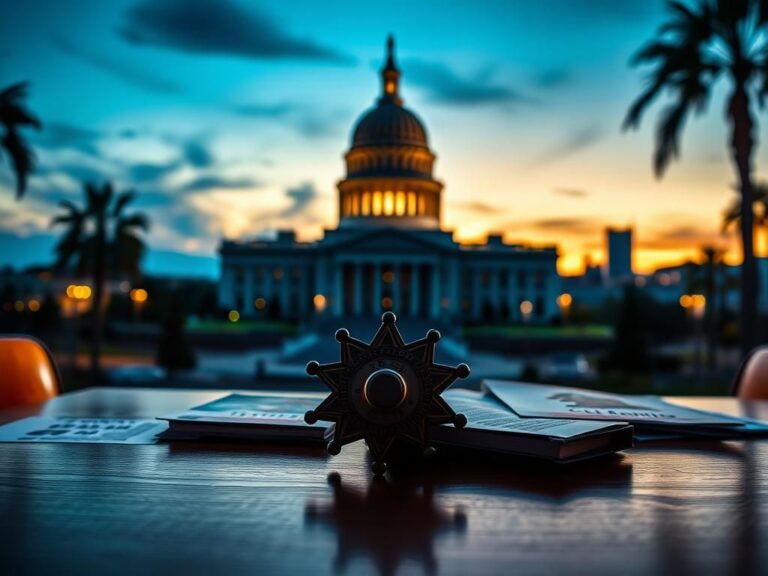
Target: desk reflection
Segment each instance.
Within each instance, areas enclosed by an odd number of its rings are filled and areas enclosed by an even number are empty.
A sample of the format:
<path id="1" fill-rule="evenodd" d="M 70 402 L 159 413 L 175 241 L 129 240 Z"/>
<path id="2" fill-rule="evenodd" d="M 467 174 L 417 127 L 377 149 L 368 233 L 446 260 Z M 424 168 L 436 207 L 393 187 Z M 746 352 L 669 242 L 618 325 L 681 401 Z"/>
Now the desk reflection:
<path id="1" fill-rule="evenodd" d="M 323 526 L 336 531 L 338 544 L 334 567 L 337 572 L 344 572 L 350 560 L 356 556 L 369 557 L 381 576 L 390 576 L 396 573 L 401 562 L 407 559 L 415 560 L 423 565 L 425 573 L 434 574 L 438 570 L 433 548 L 433 540 L 437 535 L 445 533 L 465 534 L 468 519 L 460 508 L 443 507 L 435 503 L 431 486 L 421 486 L 392 482 L 382 478 L 375 478 L 365 489 L 345 485 L 340 475 L 334 472 L 328 475 L 328 482 L 333 491 L 333 501 L 329 504 L 321 504 L 311 501 L 307 503 L 305 510 L 305 524 L 310 527 Z"/>

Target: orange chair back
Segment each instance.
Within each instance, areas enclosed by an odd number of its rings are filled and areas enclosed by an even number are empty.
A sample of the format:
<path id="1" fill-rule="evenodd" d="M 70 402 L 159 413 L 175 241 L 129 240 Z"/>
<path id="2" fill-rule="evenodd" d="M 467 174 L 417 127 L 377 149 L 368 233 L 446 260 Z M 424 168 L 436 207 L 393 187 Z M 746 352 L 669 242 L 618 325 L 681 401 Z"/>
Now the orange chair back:
<path id="1" fill-rule="evenodd" d="M 50 353 L 43 343 L 31 337 L 15 336 L 0 336 L 0 409 L 26 404 L 34 404 L 43 402 L 59 394 L 60 390 L 60 378 L 58 370 Z"/>
<path id="2" fill-rule="evenodd" d="M 740 399 L 759 400 L 768 400 L 768 346 L 761 346 L 752 351 L 743 363 L 736 380 L 735 387 L 735 393 Z"/>

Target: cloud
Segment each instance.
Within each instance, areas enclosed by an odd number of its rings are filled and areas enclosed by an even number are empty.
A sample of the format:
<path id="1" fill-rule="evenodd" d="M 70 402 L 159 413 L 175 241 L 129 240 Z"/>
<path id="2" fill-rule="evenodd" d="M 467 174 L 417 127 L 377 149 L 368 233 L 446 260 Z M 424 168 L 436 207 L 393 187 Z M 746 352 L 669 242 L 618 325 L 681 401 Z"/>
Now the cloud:
<path id="1" fill-rule="evenodd" d="M 173 94 L 179 93 L 183 90 L 178 84 L 166 79 L 148 72 L 143 68 L 134 66 L 128 63 L 106 55 L 102 52 L 98 53 L 85 50 L 65 39 L 60 37 L 54 37 L 54 43 L 62 52 L 135 86 L 143 89 L 157 92 Z"/>
<path id="2" fill-rule="evenodd" d="M 715 230 L 696 224 L 685 223 L 674 225 L 670 227 L 653 231 L 647 236 L 635 242 L 635 246 L 639 248 L 658 250 L 665 250 L 688 249 L 708 245 L 721 246 L 728 241 Z"/>
<path id="3" fill-rule="evenodd" d="M 208 237 L 212 234 L 214 223 L 211 216 L 203 213 L 188 203 L 184 202 L 177 202 L 168 213 L 165 214 L 163 219 L 166 226 L 182 237 L 203 239 Z"/>
<path id="4" fill-rule="evenodd" d="M 578 236 L 594 236 L 602 233 L 607 224 L 604 220 L 593 217 L 570 217 L 559 217 L 545 218 L 523 221 L 517 221 L 506 224 L 503 228 L 510 229 L 534 229 L 542 232 L 561 233 Z"/>
<path id="5" fill-rule="evenodd" d="M 250 118 L 271 120 L 276 119 L 280 120 L 283 124 L 291 126 L 301 134 L 309 138 L 319 138 L 336 135 L 343 124 L 341 120 L 342 114 L 323 112 L 288 102 L 269 104 L 249 104 L 232 106 L 231 111 L 237 115 Z"/>
<path id="6" fill-rule="evenodd" d="M 198 54 L 215 54 L 257 59 L 297 59 L 348 62 L 349 58 L 332 49 L 307 40 L 294 37 L 280 28 L 279 24 L 252 8 L 247 10 L 232 0 L 143 0 L 127 10 L 123 24 L 118 28 L 118 34 L 132 44 L 164 47 L 183 52 Z"/>
<path id="7" fill-rule="evenodd" d="M 570 70 L 566 68 L 552 68 L 539 72 L 534 78 L 534 84 L 538 87 L 544 89 L 552 89 L 559 88 L 566 85 L 572 81 L 572 74 Z"/>
<path id="8" fill-rule="evenodd" d="M 325 115 L 318 113 L 307 113 L 296 120 L 293 125 L 301 134 L 309 138 L 321 138 L 338 134 L 341 124 L 329 115 Z"/>
<path id="9" fill-rule="evenodd" d="M 404 66 L 409 81 L 425 90 L 429 99 L 434 102 L 450 105 L 470 107 L 494 104 L 510 104 L 531 103 L 532 99 L 509 87 L 502 84 L 494 83 L 489 77 L 488 73 L 480 73 L 470 78 L 462 76 L 443 63 L 418 60 L 407 60 Z"/>
<path id="10" fill-rule="evenodd" d="M 301 213 L 319 196 L 318 192 L 312 183 L 306 182 L 295 187 L 286 189 L 285 195 L 292 201 L 291 205 L 281 211 L 278 216 L 282 218 L 289 218 Z"/>
<path id="11" fill-rule="evenodd" d="M 499 207 L 495 206 L 479 201 L 467 201 L 465 202 L 454 202 L 452 205 L 463 210 L 481 214 L 491 214 L 498 215 L 499 211 Z"/>
<path id="12" fill-rule="evenodd" d="M 98 156 L 100 152 L 97 145 L 98 141 L 104 136 L 101 132 L 95 130 L 79 127 L 71 124 L 60 122 L 47 122 L 41 131 L 33 134 L 32 140 L 42 147 L 53 149 L 72 149 L 91 156 Z"/>
<path id="13" fill-rule="evenodd" d="M 555 163 L 571 156 L 585 149 L 599 141 L 603 136 L 603 132 L 598 128 L 590 126 L 586 126 L 578 129 L 566 135 L 564 139 L 539 155 L 531 162 L 531 166 L 537 167 Z"/>
<path id="14" fill-rule="evenodd" d="M 308 224 L 321 222 L 321 220 L 313 211 L 309 210 L 312 204 L 320 195 L 314 185 L 309 181 L 293 187 L 286 188 L 284 195 L 291 200 L 290 204 L 282 209 L 265 213 L 261 215 L 253 221 L 253 226 L 259 226 L 263 229 L 270 226 L 280 225 L 282 221 L 301 217 L 304 224 Z"/>
<path id="15" fill-rule="evenodd" d="M 181 145 L 184 158 L 188 163 L 196 168 L 207 168 L 213 166 L 215 163 L 215 159 L 207 147 L 202 142 L 195 140 L 188 140 Z"/>
<path id="16" fill-rule="evenodd" d="M 134 206 L 142 208 L 162 208 L 172 206 L 179 202 L 178 197 L 166 192 L 139 191 Z"/>
<path id="17" fill-rule="evenodd" d="M 181 167 L 181 162 L 178 160 L 172 160 L 165 163 L 139 163 L 128 165 L 126 169 L 127 176 L 132 183 L 143 184 L 141 183 L 155 182 L 161 180 L 174 171 Z"/>
<path id="18" fill-rule="evenodd" d="M 557 188 L 552 190 L 553 194 L 567 197 L 580 199 L 581 198 L 585 198 L 590 195 L 590 192 L 585 190 L 580 189 L 566 188 Z"/>
<path id="19" fill-rule="evenodd" d="M 259 187 L 262 184 L 258 181 L 248 177 L 230 179 L 219 176 L 211 175 L 198 177 L 182 186 L 182 191 L 187 192 L 197 192 L 216 189 L 239 189 Z"/>
<path id="20" fill-rule="evenodd" d="M 231 109 L 235 114 L 248 117 L 263 118 L 281 118 L 294 111 L 296 108 L 295 104 L 285 102 L 270 104 L 246 104 L 233 106 Z"/>
<path id="21" fill-rule="evenodd" d="M 88 182 L 100 182 L 109 178 L 109 174 L 106 174 L 102 169 L 82 163 L 70 162 L 72 163 L 61 164 L 54 167 L 47 168 L 39 167 L 37 174 L 44 177 L 48 176 L 63 175 L 79 183 Z"/>

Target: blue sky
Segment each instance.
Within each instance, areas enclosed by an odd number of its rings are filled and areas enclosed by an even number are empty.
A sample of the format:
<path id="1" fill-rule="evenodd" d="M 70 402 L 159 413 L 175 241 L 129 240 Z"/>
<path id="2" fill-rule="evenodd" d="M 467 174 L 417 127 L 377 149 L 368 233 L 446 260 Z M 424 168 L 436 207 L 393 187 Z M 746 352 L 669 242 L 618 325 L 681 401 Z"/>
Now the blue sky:
<path id="1" fill-rule="evenodd" d="M 716 94 L 706 118 L 691 122 L 684 139 L 682 160 L 659 182 L 651 174 L 653 114 L 638 132 L 620 132 L 625 110 L 642 85 L 643 72 L 627 66 L 632 53 L 651 37 L 664 15 L 662 1 L 636 0 L 420 2 L 248 2 L 233 0 L 30 0 L 2 4 L 0 19 L 0 87 L 25 79 L 32 85 L 29 104 L 45 125 L 33 139 L 40 165 L 24 201 L 14 202 L 8 167 L 0 169 L 0 265 L 45 262 L 56 234 L 47 225 L 59 199 L 79 197 L 82 179 L 107 179 L 141 194 L 137 205 L 151 215 L 147 271 L 216 275 L 215 251 L 222 237 L 247 237 L 286 227 L 296 228 L 303 239 L 319 238 L 324 227 L 335 225 L 335 182 L 343 176 L 342 158 L 355 120 L 376 98 L 386 35 L 395 33 L 405 101 L 425 122 L 437 157 L 436 176 L 445 182 L 444 224 L 466 241 L 500 230 L 508 240 L 561 246 L 561 270 L 575 271 L 586 253 L 599 261 L 605 225 L 636 225 L 639 267 L 646 268 L 695 255 L 702 242 L 728 242 L 719 235 L 719 213 L 733 194 L 722 117 L 722 94 Z M 758 169 L 767 152 L 759 151 Z"/>

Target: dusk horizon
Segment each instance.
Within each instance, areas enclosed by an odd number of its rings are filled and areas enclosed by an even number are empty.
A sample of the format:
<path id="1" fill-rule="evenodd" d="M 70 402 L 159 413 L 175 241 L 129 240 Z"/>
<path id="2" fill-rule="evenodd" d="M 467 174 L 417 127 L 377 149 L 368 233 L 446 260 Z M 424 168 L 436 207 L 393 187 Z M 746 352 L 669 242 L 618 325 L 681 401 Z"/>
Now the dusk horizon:
<path id="1" fill-rule="evenodd" d="M 195 44 L 207 0 L 185 3 L 183 27 L 174 23 L 183 2 L 119 2 L 108 7 L 86 2 L 65 11 L 52 27 L 27 26 L 47 3 L 34 1 L 18 9 L 17 26 L 3 34 L 1 84 L 29 80 L 29 105 L 43 121 L 42 130 L 28 132 L 38 158 L 25 199 L 14 202 L 12 173 L 0 172 L 0 265 L 49 264 L 57 234 L 47 226 L 59 200 L 80 196 L 83 181 L 112 181 L 118 190 L 133 189 L 139 194 L 136 204 L 151 215 L 146 272 L 216 276 L 220 241 L 273 234 L 277 229 L 295 229 L 300 241 L 316 240 L 338 223 L 334 186 L 343 175 L 342 153 L 348 146 L 355 117 L 375 100 L 384 40 L 391 32 L 397 40 L 404 102 L 424 121 L 436 156 L 435 175 L 445 185 L 442 224 L 461 243 L 481 242 L 488 234 L 502 234 L 506 242 L 559 248 L 558 270 L 563 276 L 582 272 L 585 259 L 604 265 L 604 228 L 634 228 L 634 269 L 641 274 L 689 260 L 700 261 L 703 245 L 727 249 L 727 263 L 739 263 L 738 235 L 721 233 L 722 213 L 736 196 L 721 116 L 723 91 L 716 92 L 706 116 L 691 118 L 681 146 L 681 157 L 660 180 L 653 175 L 654 123 L 646 121 L 639 131 L 621 132 L 621 124 L 634 95 L 643 85 L 643 73 L 628 66 L 638 46 L 655 32 L 664 3 L 621 2 L 588 18 L 565 1 L 550 24 L 550 12 L 520 3 L 487 5 L 487 10 L 465 15 L 461 10 L 416 11 L 404 22 L 396 6 L 363 32 L 351 24 L 365 7 L 340 4 L 318 16 L 310 5 L 301 10 L 243 6 L 233 2 L 216 3 L 218 16 L 206 29 L 207 52 Z M 416 33 L 434 19 L 445 32 L 426 41 Z M 758 255 L 767 255 L 765 232 L 758 232 Z M 757 176 L 768 151 L 757 147 Z M 507 30 L 492 22 L 493 13 L 503 14 Z M 468 18 L 479 25 L 462 26 Z"/>

